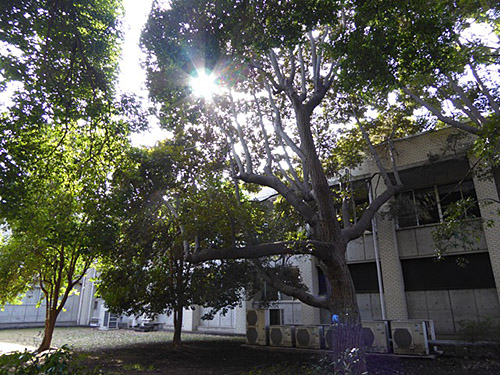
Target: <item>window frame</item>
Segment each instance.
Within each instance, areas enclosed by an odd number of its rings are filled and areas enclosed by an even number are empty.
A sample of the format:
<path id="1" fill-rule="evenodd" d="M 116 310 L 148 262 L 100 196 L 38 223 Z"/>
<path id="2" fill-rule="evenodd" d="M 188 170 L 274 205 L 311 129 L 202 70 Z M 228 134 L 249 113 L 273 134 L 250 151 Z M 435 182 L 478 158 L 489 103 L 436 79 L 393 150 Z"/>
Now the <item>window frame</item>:
<path id="1" fill-rule="evenodd" d="M 453 186 L 446 195 L 448 195 L 454 192 L 458 192 L 460 196 L 459 200 L 465 199 L 471 197 L 475 200 L 477 208 L 477 213 L 479 216 L 472 215 L 469 217 L 466 216 L 465 220 L 470 220 L 480 218 L 480 212 L 477 203 L 477 195 L 473 179 L 467 179 L 460 182 L 436 185 L 436 184 L 416 189 L 409 189 L 402 192 L 397 196 L 411 193 L 411 198 L 410 202 L 414 205 L 407 211 L 412 211 L 412 215 L 414 215 L 414 225 L 407 225 L 401 226 L 400 221 L 400 213 L 396 213 L 395 222 L 397 229 L 404 229 L 428 226 L 429 225 L 435 225 L 443 222 L 445 218 L 445 209 L 444 211 L 442 201 L 445 201 L 440 194 L 439 189 L 440 187 Z M 417 201 L 417 197 L 416 192 L 422 192 L 431 190 L 432 189 L 435 201 L 434 203 L 437 210 L 438 219 L 437 221 L 427 222 L 422 224 L 419 212 L 419 205 Z M 470 183 L 473 188 L 469 190 L 472 194 L 465 196 L 463 187 L 464 185 Z M 448 206 L 453 203 L 459 201 L 457 200 L 448 203 Z M 404 217 L 411 217 L 409 214 Z"/>

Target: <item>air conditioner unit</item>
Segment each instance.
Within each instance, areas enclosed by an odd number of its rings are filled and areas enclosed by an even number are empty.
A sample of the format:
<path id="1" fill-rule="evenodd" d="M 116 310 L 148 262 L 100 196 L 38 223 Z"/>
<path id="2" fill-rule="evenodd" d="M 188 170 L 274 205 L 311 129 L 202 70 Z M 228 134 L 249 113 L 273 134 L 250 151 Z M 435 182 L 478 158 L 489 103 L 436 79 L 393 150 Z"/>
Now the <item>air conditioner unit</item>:
<path id="1" fill-rule="evenodd" d="M 430 321 L 416 320 L 411 320 L 409 321 L 391 321 L 391 331 L 393 346 L 393 352 L 396 354 L 423 355 L 429 355 L 429 343 L 428 341 L 432 333 L 428 332 L 428 328 L 431 324 Z"/>
<path id="2" fill-rule="evenodd" d="M 247 310 L 246 321 L 247 326 L 246 329 L 246 338 L 248 344 L 257 345 L 267 345 L 268 341 L 268 330 L 266 330 L 266 311 L 259 309 L 257 310 Z"/>
<path id="3" fill-rule="evenodd" d="M 295 345 L 295 326 L 274 325 L 269 327 L 269 337 L 271 346 L 294 347 Z"/>
<path id="4" fill-rule="evenodd" d="M 365 346 L 366 352 L 389 353 L 389 329 L 387 321 L 362 321 L 362 327 Z M 337 325 L 323 325 L 324 333 L 324 341 L 326 349 L 332 349 L 342 338 L 343 332 L 337 332 Z"/>
<path id="5" fill-rule="evenodd" d="M 323 325 L 324 340 L 325 348 L 330 349 L 332 349 L 332 347 L 334 343 L 335 331 L 335 327 L 331 325 Z"/>
<path id="6" fill-rule="evenodd" d="M 389 330 L 388 321 L 362 321 L 363 336 L 364 336 L 365 351 L 369 352 L 384 353 L 388 353 L 390 348 L 389 341 Z"/>
<path id="7" fill-rule="evenodd" d="M 310 348 L 319 349 L 324 348 L 324 331 L 323 326 L 316 326 L 311 325 L 307 326 L 295 326 L 295 343 L 297 348 Z"/>

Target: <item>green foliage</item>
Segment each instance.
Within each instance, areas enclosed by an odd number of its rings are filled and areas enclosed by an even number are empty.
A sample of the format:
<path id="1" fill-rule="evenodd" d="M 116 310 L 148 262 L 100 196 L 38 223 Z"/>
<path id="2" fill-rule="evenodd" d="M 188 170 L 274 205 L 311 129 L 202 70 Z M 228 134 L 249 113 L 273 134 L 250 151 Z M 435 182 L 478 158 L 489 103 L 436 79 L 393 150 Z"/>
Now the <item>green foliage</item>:
<path id="1" fill-rule="evenodd" d="M 318 357 L 312 357 L 308 362 L 308 364 L 300 365 L 292 363 L 282 363 L 261 367 L 256 367 L 246 372 L 242 373 L 242 375 L 286 375 L 292 373 L 304 375 L 350 375 L 357 374 L 357 367 L 360 360 L 360 354 L 358 349 L 351 349 L 353 350 L 348 350 L 339 358 L 334 360 L 329 356 L 321 357 L 318 361 Z"/>
<path id="2" fill-rule="evenodd" d="M 111 310 L 120 313 L 152 315 L 171 312 L 194 305 L 199 305 L 213 308 L 209 316 L 220 310 L 224 311 L 238 304 L 248 279 L 248 264 L 238 261 L 214 261 L 196 265 L 188 263 L 185 259 L 187 252 L 200 248 L 230 247 L 245 240 L 245 229 L 251 230 L 251 223 L 256 213 L 251 203 L 244 198 L 240 202 L 236 198 L 234 186 L 223 181 L 218 174 L 205 165 L 198 164 L 204 150 L 198 151 L 194 148 L 186 149 L 185 140 L 178 139 L 164 142 L 157 147 L 147 150 L 134 150 L 130 155 L 129 167 L 120 169 L 114 176 L 114 187 L 109 203 L 119 224 L 119 236 L 114 245 L 114 250 L 104 257 L 98 290 Z"/>
<path id="3" fill-rule="evenodd" d="M 62 375 L 98 374 L 98 370 L 87 371 L 78 365 L 78 361 L 71 350 L 66 345 L 54 351 L 49 351 L 38 354 L 26 351 L 0 355 L 0 373 L 8 375 L 43 375 L 47 374 Z"/>
<path id="4" fill-rule="evenodd" d="M 483 232 L 483 227 L 481 219 L 471 220 L 467 220 L 467 212 L 469 212 L 477 206 L 477 202 L 470 197 L 456 201 L 449 205 L 444 214 L 444 219 L 440 224 L 436 226 L 432 232 L 432 236 L 434 243 L 436 254 L 439 258 L 445 256 L 445 254 L 456 249 L 472 250 L 476 248 Z"/>
<path id="5" fill-rule="evenodd" d="M 475 156 L 483 159 L 490 166 L 498 167 L 500 164 L 500 116 L 491 115 L 488 119 L 487 123 L 482 128 L 480 136 L 476 141 L 473 149 Z"/>
<path id="6" fill-rule="evenodd" d="M 361 352 L 358 348 L 355 348 L 344 351 L 339 358 L 324 357 L 318 361 L 317 365 L 313 366 L 312 374 L 319 375 L 327 375 L 331 374 L 338 375 L 349 375 L 358 374 L 359 372 L 358 368 L 360 363 L 363 359 L 361 357 Z"/>
<path id="7" fill-rule="evenodd" d="M 461 340 L 468 342 L 488 342 L 490 347 L 494 349 L 500 354 L 500 323 L 499 319 L 485 318 L 478 321 L 468 320 L 458 322 L 460 326 L 459 333 Z"/>
<path id="8" fill-rule="evenodd" d="M 130 100 L 115 101 L 113 88 L 119 54 L 118 17 L 121 9 L 117 0 L 46 1 L 8 1 L 2 2 L 0 9 L 0 40 L 3 46 L 0 58 L 0 73 L 3 86 L 16 83 L 16 89 L 7 108 L 3 105 L 0 118 L 0 216 L 10 234 L 0 249 L 0 304 L 16 299 L 19 293 L 37 284 L 41 287 L 47 303 L 46 332 L 47 342 L 42 343 L 43 349 L 48 348 L 55 320 L 73 289 L 99 254 L 108 250 L 113 239 L 114 227 L 102 206 L 106 193 L 109 174 L 120 161 L 123 151 L 127 146 L 130 127 L 123 119 L 124 114 L 134 112 L 134 103 Z"/>

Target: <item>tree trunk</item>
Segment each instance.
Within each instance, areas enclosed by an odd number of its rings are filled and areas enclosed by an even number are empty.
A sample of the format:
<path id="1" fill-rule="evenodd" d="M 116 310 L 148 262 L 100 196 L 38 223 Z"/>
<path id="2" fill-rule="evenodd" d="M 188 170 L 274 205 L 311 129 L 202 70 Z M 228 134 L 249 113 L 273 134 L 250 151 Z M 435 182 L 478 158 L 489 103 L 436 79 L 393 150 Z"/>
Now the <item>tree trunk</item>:
<path id="1" fill-rule="evenodd" d="M 50 308 L 46 308 L 46 315 L 44 329 L 44 336 L 42 341 L 37 351 L 40 352 L 50 349 L 52 339 L 58 314 L 56 310 Z"/>
<path id="2" fill-rule="evenodd" d="M 183 318 L 183 310 L 182 306 L 180 307 L 176 307 L 173 312 L 174 316 L 174 333 L 173 342 L 174 346 L 180 346 L 181 344 L 181 337 Z"/>
<path id="3" fill-rule="evenodd" d="M 337 368 L 340 373 L 358 374 L 362 374 L 366 373 L 366 365 L 364 355 L 364 340 L 360 314 L 357 302 L 356 294 L 353 281 L 345 259 L 345 252 L 333 248 L 329 250 L 331 257 L 330 261 L 325 262 L 326 268 L 326 276 L 330 284 L 329 310 L 332 321 L 332 325 L 329 329 L 330 333 L 327 334 L 328 343 L 332 351 L 332 361 L 337 363 Z"/>

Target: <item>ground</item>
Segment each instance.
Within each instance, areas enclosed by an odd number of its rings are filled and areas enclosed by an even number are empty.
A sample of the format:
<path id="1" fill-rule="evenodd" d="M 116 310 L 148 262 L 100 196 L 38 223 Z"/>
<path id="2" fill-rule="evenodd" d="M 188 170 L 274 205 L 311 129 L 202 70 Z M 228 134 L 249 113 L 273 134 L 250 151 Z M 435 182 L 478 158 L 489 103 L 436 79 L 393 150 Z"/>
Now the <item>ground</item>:
<path id="1" fill-rule="evenodd" d="M 319 362 L 321 357 L 304 351 L 287 352 L 268 348 L 252 348 L 245 345 L 243 338 L 184 334 L 184 346 L 176 348 L 169 343 L 172 337 L 171 332 L 159 332 L 141 333 L 130 331 L 100 331 L 86 328 L 56 329 L 54 340 L 55 347 L 67 344 L 80 354 L 82 363 L 87 368 L 100 368 L 102 374 L 141 375 L 157 374 L 168 375 L 186 374 L 193 375 L 265 375 L 312 374 L 312 370 Z M 500 375 L 500 352 L 492 347 L 460 347 L 442 347 L 443 354 L 435 359 L 415 359 L 390 356 L 368 356 L 367 362 L 371 374 L 442 375 Z M 0 330 L 0 341 L 35 346 L 40 339 L 40 329 Z"/>

